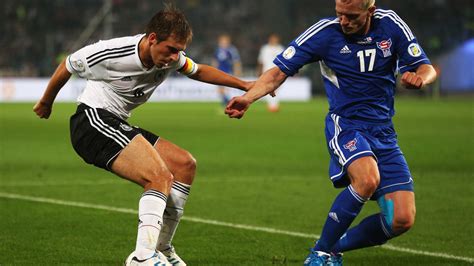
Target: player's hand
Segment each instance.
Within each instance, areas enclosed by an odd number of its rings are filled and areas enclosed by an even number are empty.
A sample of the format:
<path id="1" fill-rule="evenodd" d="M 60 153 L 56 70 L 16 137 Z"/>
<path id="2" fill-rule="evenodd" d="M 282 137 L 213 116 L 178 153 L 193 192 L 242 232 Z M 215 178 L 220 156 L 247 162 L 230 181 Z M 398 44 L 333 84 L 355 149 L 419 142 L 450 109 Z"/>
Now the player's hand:
<path id="1" fill-rule="evenodd" d="M 33 110 L 37 115 L 40 118 L 48 119 L 52 111 L 52 104 L 47 103 L 43 101 L 38 101 L 33 108 Z"/>
<path id="2" fill-rule="evenodd" d="M 237 97 L 235 97 L 231 99 L 231 100 L 226 107 L 225 112 L 230 118 L 234 118 L 241 119 L 251 104 L 250 101 L 245 98 L 241 96 Z"/>
<path id="3" fill-rule="evenodd" d="M 424 83 L 422 78 L 420 76 L 413 72 L 404 72 L 401 78 L 401 82 L 403 86 L 407 89 L 421 89 Z"/>

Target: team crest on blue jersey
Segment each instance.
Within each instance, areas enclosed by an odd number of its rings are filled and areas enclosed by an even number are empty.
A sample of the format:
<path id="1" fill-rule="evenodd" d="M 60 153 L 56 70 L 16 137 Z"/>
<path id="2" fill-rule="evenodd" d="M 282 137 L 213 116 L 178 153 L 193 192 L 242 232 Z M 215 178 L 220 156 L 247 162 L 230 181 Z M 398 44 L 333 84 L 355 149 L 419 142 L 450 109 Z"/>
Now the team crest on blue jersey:
<path id="1" fill-rule="evenodd" d="M 384 57 L 388 57 L 392 55 L 390 49 L 392 45 L 392 40 L 390 39 L 386 40 L 384 40 L 380 42 L 377 42 L 377 47 L 381 50 L 382 50 Z"/>
<path id="2" fill-rule="evenodd" d="M 356 143 L 357 145 L 357 139 L 354 139 L 350 141 L 344 145 L 343 146 L 343 147 L 351 152 L 355 151 L 357 148 Z"/>

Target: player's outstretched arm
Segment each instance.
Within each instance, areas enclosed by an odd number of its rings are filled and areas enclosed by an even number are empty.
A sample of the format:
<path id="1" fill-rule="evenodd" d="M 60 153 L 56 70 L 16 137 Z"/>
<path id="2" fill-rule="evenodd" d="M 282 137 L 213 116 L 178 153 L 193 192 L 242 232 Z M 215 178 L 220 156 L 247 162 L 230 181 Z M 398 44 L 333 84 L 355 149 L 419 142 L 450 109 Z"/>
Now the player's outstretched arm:
<path id="1" fill-rule="evenodd" d="M 37 115 L 38 117 L 48 119 L 52 111 L 52 106 L 55 99 L 60 90 L 69 79 L 71 75 L 68 71 L 65 64 L 65 59 L 57 68 L 50 80 L 46 89 L 41 99 L 34 106 L 33 110 Z"/>
<path id="2" fill-rule="evenodd" d="M 288 76 L 277 67 L 274 67 L 263 74 L 256 82 L 252 89 L 250 90 L 242 96 L 238 97 L 234 97 L 228 104 L 224 112 L 231 118 L 236 118 L 240 119 L 245 113 L 248 109 L 251 104 L 262 97 L 268 94 L 273 92 L 286 80 Z"/>
<path id="3" fill-rule="evenodd" d="M 224 72 L 213 67 L 207 65 L 199 64 L 196 73 L 188 77 L 196 80 L 216 85 L 230 87 L 242 90 L 247 91 L 253 86 L 254 82 L 244 81 L 234 76 L 228 74 Z"/>
<path id="4" fill-rule="evenodd" d="M 425 86 L 432 83 L 436 80 L 437 75 L 435 70 L 432 65 L 428 64 L 425 64 L 421 65 L 417 68 L 416 72 L 407 72 L 403 73 L 401 80 L 402 85 L 406 88 L 409 89 L 420 89 Z"/>

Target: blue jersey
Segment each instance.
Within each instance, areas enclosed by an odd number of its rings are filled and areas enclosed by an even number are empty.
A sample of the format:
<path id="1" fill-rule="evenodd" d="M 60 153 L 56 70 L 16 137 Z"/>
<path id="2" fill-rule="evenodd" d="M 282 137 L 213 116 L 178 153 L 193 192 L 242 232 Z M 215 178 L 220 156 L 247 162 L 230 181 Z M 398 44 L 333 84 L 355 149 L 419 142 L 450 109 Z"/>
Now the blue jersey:
<path id="1" fill-rule="evenodd" d="M 377 123 L 390 121 L 394 113 L 394 100 L 396 77 L 397 72 L 414 71 L 420 64 L 430 64 L 429 60 L 417 42 L 415 37 L 408 26 L 394 11 L 377 9 L 372 18 L 371 27 L 366 35 L 345 35 L 342 31 L 338 18 L 323 19 L 309 28 L 289 45 L 287 49 L 273 61 L 286 75 L 293 76 L 302 67 L 306 64 L 319 61 L 331 112 L 345 118 Z"/>
<path id="2" fill-rule="evenodd" d="M 215 54 L 215 58 L 218 64 L 217 68 L 220 70 L 230 74 L 234 73 L 233 72 L 233 66 L 235 62 L 240 62 L 240 56 L 237 50 L 234 46 L 230 46 L 226 48 L 217 47 Z"/>

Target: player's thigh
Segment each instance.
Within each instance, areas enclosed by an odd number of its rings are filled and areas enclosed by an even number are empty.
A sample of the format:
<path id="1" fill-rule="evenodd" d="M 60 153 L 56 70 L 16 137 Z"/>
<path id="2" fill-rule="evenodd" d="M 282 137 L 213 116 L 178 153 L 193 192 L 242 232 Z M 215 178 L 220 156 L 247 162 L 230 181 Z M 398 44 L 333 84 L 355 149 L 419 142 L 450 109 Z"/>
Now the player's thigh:
<path id="1" fill-rule="evenodd" d="M 335 187 L 344 187 L 350 184 L 354 185 L 354 181 L 366 182 L 365 179 L 370 178 L 377 178 L 376 171 L 375 155 L 373 152 L 364 132 L 364 128 L 334 114 L 331 114 L 326 117 L 326 126 L 325 130 L 329 153 L 331 158 L 329 168 L 330 178 Z M 371 175 L 368 173 L 374 173 Z"/>
<path id="2" fill-rule="evenodd" d="M 194 178 L 196 167 L 196 161 L 194 157 L 186 150 L 181 148 L 175 144 L 165 139 L 162 138 L 155 144 L 155 148 L 159 154 L 166 164 L 168 168 L 174 176 L 175 180 L 188 184 L 192 184 Z"/>
<path id="3" fill-rule="evenodd" d="M 139 184 L 144 187 L 153 186 L 149 188 L 159 189 L 161 191 L 169 191 L 170 185 L 172 181 L 173 177 L 166 164 L 155 149 L 150 143 L 150 142 L 141 135 L 136 135 L 131 141 L 119 154 L 112 164 L 111 169 L 114 173 L 122 177 Z"/>
<path id="4" fill-rule="evenodd" d="M 414 224 L 416 212 L 415 199 L 415 195 L 413 191 L 396 191 L 384 195 L 385 201 L 391 203 L 393 210 L 393 216 L 392 227 L 394 231 L 401 233 L 407 230 Z"/>
<path id="5" fill-rule="evenodd" d="M 349 178 L 350 178 L 352 187 L 362 196 L 367 197 L 371 197 L 379 185 L 380 179 L 377 163 L 374 157 L 369 155 L 367 156 L 361 157 L 351 162 L 347 169 Z"/>

